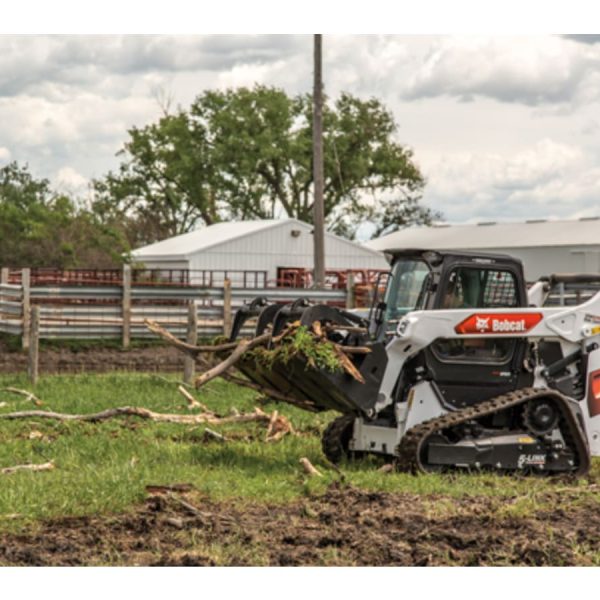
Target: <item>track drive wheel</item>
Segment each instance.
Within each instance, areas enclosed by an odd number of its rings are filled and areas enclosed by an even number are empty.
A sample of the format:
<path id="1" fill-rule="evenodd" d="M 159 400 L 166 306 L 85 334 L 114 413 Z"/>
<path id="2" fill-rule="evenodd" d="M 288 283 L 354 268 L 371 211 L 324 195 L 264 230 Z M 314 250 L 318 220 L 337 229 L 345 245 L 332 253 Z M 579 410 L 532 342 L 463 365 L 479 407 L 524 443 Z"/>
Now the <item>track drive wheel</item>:
<path id="1" fill-rule="evenodd" d="M 332 463 L 336 464 L 340 463 L 343 459 L 352 456 L 348 446 L 353 433 L 353 425 L 356 417 L 353 415 L 343 415 L 333 420 L 326 428 L 322 437 L 322 449 L 324 454 Z"/>

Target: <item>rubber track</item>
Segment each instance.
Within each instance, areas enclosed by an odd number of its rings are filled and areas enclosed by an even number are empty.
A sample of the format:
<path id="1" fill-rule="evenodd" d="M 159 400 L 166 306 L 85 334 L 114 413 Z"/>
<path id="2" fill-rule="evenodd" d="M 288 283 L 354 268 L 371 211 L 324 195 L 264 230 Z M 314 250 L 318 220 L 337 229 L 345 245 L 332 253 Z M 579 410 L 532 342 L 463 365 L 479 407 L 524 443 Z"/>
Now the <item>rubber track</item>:
<path id="1" fill-rule="evenodd" d="M 481 418 L 518 405 L 539 397 L 550 397 L 557 402 L 562 414 L 559 426 L 563 437 L 569 446 L 575 453 L 576 464 L 572 473 L 577 476 L 583 476 L 590 468 L 590 455 L 586 437 L 569 406 L 567 397 L 553 390 L 534 388 L 523 388 L 517 391 L 498 396 L 470 407 L 451 412 L 416 425 L 405 434 L 396 449 L 397 458 L 396 465 L 399 470 L 417 472 L 428 472 L 427 467 L 421 463 L 420 456 L 423 442 L 432 434 L 468 421 Z"/>
<path id="2" fill-rule="evenodd" d="M 332 463 L 337 464 L 341 461 L 348 452 L 348 448 L 344 448 L 342 437 L 348 428 L 351 427 L 356 417 L 353 415 L 343 415 L 334 419 L 326 428 L 322 437 L 322 450 L 325 455 Z"/>

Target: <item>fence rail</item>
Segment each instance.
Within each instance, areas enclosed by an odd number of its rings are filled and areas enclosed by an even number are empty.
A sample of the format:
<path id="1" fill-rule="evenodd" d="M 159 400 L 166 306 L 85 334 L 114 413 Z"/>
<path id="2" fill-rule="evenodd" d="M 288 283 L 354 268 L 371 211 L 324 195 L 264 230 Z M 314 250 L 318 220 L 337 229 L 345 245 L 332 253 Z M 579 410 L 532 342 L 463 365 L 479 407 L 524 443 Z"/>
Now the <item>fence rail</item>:
<path id="1" fill-rule="evenodd" d="M 228 280 L 220 287 L 207 288 L 201 285 L 175 285 L 171 282 L 164 285 L 138 285 L 125 268 L 119 285 L 95 284 L 88 283 L 49 285 L 39 277 L 33 286 L 31 273 L 25 268 L 17 279 L 12 272 L 12 280 L 18 279 L 19 284 L 8 283 L 9 269 L 2 269 L 2 280 L 0 284 L 0 332 L 21 336 L 26 349 L 29 344 L 31 306 L 39 309 L 39 339 L 86 339 L 121 338 L 125 348 L 132 339 L 148 338 L 154 336 L 144 325 L 145 318 L 156 321 L 177 337 L 184 338 L 189 334 L 190 305 L 195 306 L 198 337 L 208 337 L 229 332 L 234 314 L 239 308 L 259 295 L 272 302 L 288 302 L 301 298 L 342 306 L 352 306 L 352 295 L 343 290 L 316 290 L 281 288 L 232 287 Z M 247 333 L 251 332 L 254 324 L 250 321 L 243 331 Z"/>

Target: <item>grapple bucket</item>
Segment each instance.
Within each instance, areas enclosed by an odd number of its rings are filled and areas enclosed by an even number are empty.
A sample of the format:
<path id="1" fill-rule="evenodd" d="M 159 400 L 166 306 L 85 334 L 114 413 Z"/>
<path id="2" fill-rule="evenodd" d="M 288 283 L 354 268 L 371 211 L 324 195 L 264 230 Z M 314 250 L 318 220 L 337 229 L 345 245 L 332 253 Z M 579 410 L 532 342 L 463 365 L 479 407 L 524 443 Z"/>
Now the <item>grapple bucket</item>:
<path id="1" fill-rule="evenodd" d="M 363 384 L 345 372 L 335 372 L 311 367 L 303 356 L 297 355 L 284 363 L 276 361 L 266 367 L 251 356 L 242 358 L 236 366 L 247 378 L 259 385 L 273 389 L 294 400 L 295 404 L 314 411 L 337 410 L 343 413 L 369 414 L 374 408 L 387 361 L 387 355 L 383 344 L 369 341 L 367 335 L 353 331 L 366 325 L 363 319 L 351 313 L 325 305 L 311 305 L 304 299 L 288 304 L 270 304 L 256 299 L 235 316 L 232 338 L 236 337 L 243 324 L 250 318 L 258 317 L 255 334 L 261 335 L 270 324 L 274 337 L 282 332 L 286 324 L 298 321 L 309 329 L 316 321 L 327 328 L 329 339 L 341 345 L 366 346 L 372 351 L 366 354 L 349 355 L 364 380 Z"/>

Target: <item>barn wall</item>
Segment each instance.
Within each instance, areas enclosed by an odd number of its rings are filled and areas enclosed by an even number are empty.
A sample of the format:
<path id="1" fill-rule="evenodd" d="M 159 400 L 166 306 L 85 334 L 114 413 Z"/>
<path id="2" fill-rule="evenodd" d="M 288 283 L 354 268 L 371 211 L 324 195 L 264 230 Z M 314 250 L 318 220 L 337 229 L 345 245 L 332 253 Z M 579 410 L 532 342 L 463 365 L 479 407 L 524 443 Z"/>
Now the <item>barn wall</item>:
<path id="1" fill-rule="evenodd" d="M 224 270 L 268 270 L 268 280 L 274 281 L 277 277 L 277 268 L 282 267 L 296 267 L 313 268 L 313 237 L 310 232 L 313 228 L 292 222 L 285 222 L 280 225 L 245 236 L 195 254 L 190 257 L 190 268 L 197 270 L 209 269 Z M 326 267 L 336 269 L 387 268 L 387 263 L 383 257 L 356 244 L 350 244 L 332 237 L 325 236 Z M 292 231 L 300 231 L 298 237 L 292 236 Z"/>

